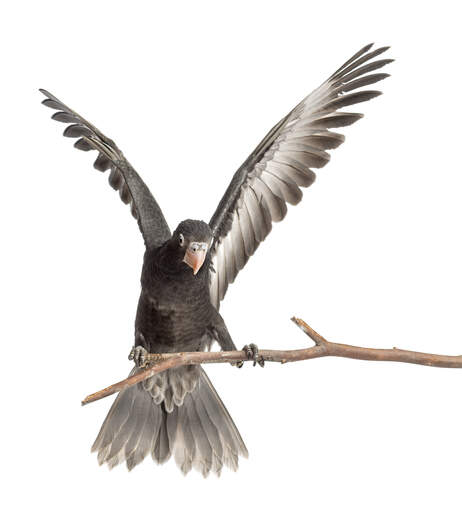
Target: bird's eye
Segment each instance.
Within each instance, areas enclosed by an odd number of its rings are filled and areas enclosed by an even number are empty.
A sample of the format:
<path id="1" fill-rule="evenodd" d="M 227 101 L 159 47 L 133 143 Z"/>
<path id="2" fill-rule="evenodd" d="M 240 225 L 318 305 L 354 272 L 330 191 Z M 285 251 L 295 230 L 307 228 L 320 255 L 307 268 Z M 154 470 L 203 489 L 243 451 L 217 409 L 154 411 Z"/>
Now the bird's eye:
<path id="1" fill-rule="evenodd" d="M 183 246 L 184 244 L 184 237 L 181 233 L 179 236 L 179 240 L 180 246 Z"/>

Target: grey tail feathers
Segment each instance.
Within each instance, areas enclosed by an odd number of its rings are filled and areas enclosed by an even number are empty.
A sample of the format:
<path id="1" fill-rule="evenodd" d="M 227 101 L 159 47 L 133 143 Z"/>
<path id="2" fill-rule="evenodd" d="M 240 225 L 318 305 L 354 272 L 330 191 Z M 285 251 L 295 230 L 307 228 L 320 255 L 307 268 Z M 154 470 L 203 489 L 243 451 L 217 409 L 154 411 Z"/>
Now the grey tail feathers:
<path id="1" fill-rule="evenodd" d="M 99 464 L 107 463 L 110 469 L 125 460 L 130 471 L 150 453 L 155 462 L 161 464 L 165 462 L 173 455 L 176 462 L 185 475 L 194 467 L 205 476 L 212 472 L 219 475 L 224 465 L 237 471 L 239 455 L 247 457 L 248 453 L 244 443 L 232 419 L 203 369 L 198 366 L 198 380 L 193 389 L 185 394 L 181 405 L 175 404 L 167 408 L 172 412 L 167 412 L 165 401 L 158 403 L 141 383 L 131 387 L 119 393 L 110 410 L 92 447 L 92 451 L 97 451 Z M 168 379 L 168 370 L 165 374 Z"/>

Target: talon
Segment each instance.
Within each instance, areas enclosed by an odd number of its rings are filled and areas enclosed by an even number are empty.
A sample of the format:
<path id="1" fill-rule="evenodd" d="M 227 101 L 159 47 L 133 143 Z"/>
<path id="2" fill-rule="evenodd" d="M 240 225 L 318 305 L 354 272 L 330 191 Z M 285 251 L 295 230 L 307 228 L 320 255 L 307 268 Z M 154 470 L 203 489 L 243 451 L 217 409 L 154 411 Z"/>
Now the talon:
<path id="1" fill-rule="evenodd" d="M 257 362 L 262 368 L 264 365 L 264 358 L 259 356 L 259 350 L 256 344 L 250 343 L 252 344 L 246 345 L 244 346 L 242 350 L 246 353 L 247 359 L 253 361 L 253 366 L 256 366 Z"/>
<path id="2" fill-rule="evenodd" d="M 128 359 L 134 361 L 136 366 L 140 368 L 143 368 L 147 363 L 147 357 L 148 353 L 146 349 L 139 345 L 132 347 L 132 348 L 129 354 Z"/>

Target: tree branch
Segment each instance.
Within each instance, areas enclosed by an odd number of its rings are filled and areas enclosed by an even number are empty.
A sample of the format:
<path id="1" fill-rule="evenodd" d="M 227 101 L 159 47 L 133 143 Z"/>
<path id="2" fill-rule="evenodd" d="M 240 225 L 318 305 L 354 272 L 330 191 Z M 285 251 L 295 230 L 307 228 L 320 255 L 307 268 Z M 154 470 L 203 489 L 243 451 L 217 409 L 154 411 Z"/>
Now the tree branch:
<path id="1" fill-rule="evenodd" d="M 264 358 L 265 362 L 275 362 L 286 363 L 329 356 L 363 360 L 400 362 L 430 366 L 450 368 L 462 368 L 462 356 L 453 356 L 432 354 L 399 349 L 395 347 L 391 349 L 375 349 L 335 343 L 328 341 L 314 330 L 301 319 L 293 317 L 292 321 L 306 334 L 312 339 L 315 345 L 304 349 L 290 350 L 259 350 L 259 355 Z M 82 401 L 82 406 L 121 391 L 165 370 L 176 367 L 193 364 L 222 363 L 235 363 L 247 360 L 245 351 L 221 351 L 219 352 L 195 352 L 148 354 L 147 358 L 148 364 L 147 368 L 138 373 L 93 394 L 89 395 Z"/>

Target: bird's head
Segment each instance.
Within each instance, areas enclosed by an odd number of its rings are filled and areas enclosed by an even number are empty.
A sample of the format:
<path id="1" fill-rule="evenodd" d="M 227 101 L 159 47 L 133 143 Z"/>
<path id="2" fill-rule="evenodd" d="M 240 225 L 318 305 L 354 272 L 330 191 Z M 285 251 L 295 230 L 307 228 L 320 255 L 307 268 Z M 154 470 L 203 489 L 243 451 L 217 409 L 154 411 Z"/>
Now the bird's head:
<path id="1" fill-rule="evenodd" d="M 175 247 L 178 252 L 182 262 L 192 268 L 194 276 L 198 273 L 206 258 L 212 243 L 212 232 L 208 224 L 202 221 L 188 219 L 180 223 L 174 232 L 171 239 L 171 244 Z"/>

